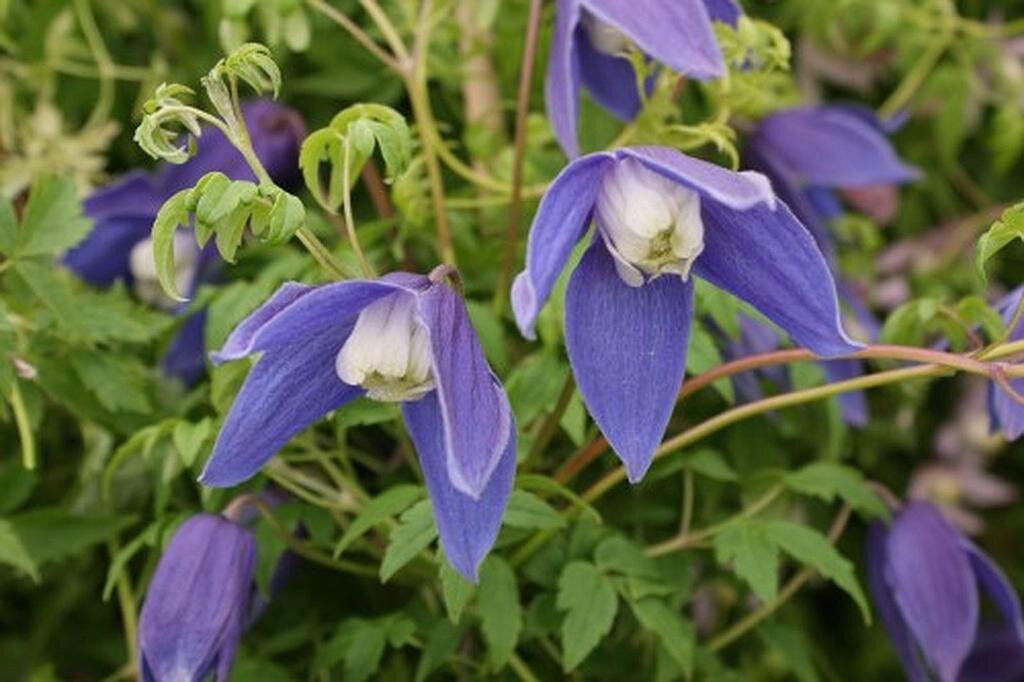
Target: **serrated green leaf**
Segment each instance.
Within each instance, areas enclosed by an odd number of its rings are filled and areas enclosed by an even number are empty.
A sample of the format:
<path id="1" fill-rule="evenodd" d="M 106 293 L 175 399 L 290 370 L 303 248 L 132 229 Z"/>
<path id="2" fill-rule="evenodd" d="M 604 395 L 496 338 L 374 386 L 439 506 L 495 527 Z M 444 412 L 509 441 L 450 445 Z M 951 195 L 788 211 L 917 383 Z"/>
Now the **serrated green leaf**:
<path id="1" fill-rule="evenodd" d="M 626 576 L 646 578 L 659 578 L 659 572 L 653 561 L 645 555 L 642 549 L 621 535 L 614 535 L 602 541 L 595 550 L 594 555 L 595 564 L 604 572 L 616 572 Z"/>
<path id="2" fill-rule="evenodd" d="M 492 555 L 486 559 L 481 568 L 479 586 L 477 592 L 477 612 L 481 621 L 481 629 L 488 646 L 488 657 L 492 670 L 497 671 L 504 667 L 515 648 L 522 626 L 522 616 L 515 574 L 509 566 L 499 557 Z"/>
<path id="3" fill-rule="evenodd" d="M 983 281 L 987 281 L 987 274 L 985 270 L 985 264 L 990 258 L 1016 239 L 1024 240 L 1024 203 L 1020 203 L 1005 210 L 1000 219 L 993 224 L 978 240 L 976 250 L 976 268 Z"/>
<path id="4" fill-rule="evenodd" d="M 451 623 L 444 620 L 438 620 L 432 627 L 427 635 L 415 673 L 415 682 L 422 682 L 433 672 L 439 669 L 449 657 L 456 653 L 460 640 L 461 630 Z"/>
<path id="5" fill-rule="evenodd" d="M 643 627 L 657 635 L 662 644 L 687 678 L 692 674 L 696 645 L 696 629 L 692 623 L 683 617 L 681 613 L 668 607 L 661 599 L 647 598 L 629 604 L 631 609 Z"/>
<path id="6" fill-rule="evenodd" d="M 514 490 L 511 495 L 503 519 L 505 525 L 519 528 L 548 530 L 561 528 L 566 525 L 566 520 L 552 507 L 534 494 L 521 490 Z"/>
<path id="7" fill-rule="evenodd" d="M 37 181 L 33 186 L 22 217 L 16 250 L 18 255 L 27 257 L 58 253 L 78 243 L 91 229 L 92 221 L 83 214 L 74 183 L 70 178 L 47 176 Z"/>
<path id="8" fill-rule="evenodd" d="M 449 620 L 453 624 L 458 624 L 466 605 L 476 590 L 476 586 L 458 573 L 442 555 L 439 559 L 439 575 L 442 586 L 442 592 Z"/>
<path id="9" fill-rule="evenodd" d="M 723 565 L 731 564 L 734 571 L 741 579 L 748 583 L 756 595 L 764 601 L 772 601 L 777 593 L 779 555 L 777 546 L 769 537 L 761 524 L 753 521 L 742 521 L 728 526 L 714 537 L 714 546 L 716 561 Z"/>
<path id="10" fill-rule="evenodd" d="M 185 206 L 191 190 L 181 190 L 169 198 L 161 207 L 155 219 L 151 234 L 153 253 L 158 279 L 165 293 L 174 300 L 179 301 L 187 300 L 177 291 L 175 280 L 176 274 L 174 259 L 174 238 L 179 226 L 187 226 L 189 222 L 189 213 Z"/>
<path id="11" fill-rule="evenodd" d="M 821 533 L 805 526 L 785 521 L 769 521 L 763 523 L 764 530 L 770 540 L 796 559 L 815 568 L 823 576 L 830 579 L 850 595 L 860 609 L 866 624 L 871 624 L 871 613 L 865 596 L 857 580 L 853 565 L 838 552 Z"/>
<path id="12" fill-rule="evenodd" d="M 357 539 L 373 527 L 396 515 L 400 514 L 415 502 L 423 497 L 424 492 L 423 487 L 409 484 L 402 484 L 391 487 L 365 504 L 359 514 L 353 521 L 337 544 L 334 550 L 334 557 L 339 556 Z"/>
<path id="13" fill-rule="evenodd" d="M 144 413 L 151 411 L 152 406 L 147 388 L 145 369 L 133 358 L 110 353 L 85 350 L 78 350 L 70 356 L 70 362 L 80 380 L 96 397 L 104 408 L 112 412 L 125 411 Z"/>
<path id="14" fill-rule="evenodd" d="M 399 524 L 391 533 L 386 551 L 379 570 L 381 581 L 385 582 L 418 554 L 429 546 L 437 536 L 437 532 L 432 515 L 430 500 L 423 500 L 401 514 Z"/>
<path id="15" fill-rule="evenodd" d="M 783 481 L 788 488 L 799 493 L 816 496 L 830 503 L 838 496 L 853 508 L 870 518 L 887 517 L 888 513 L 883 503 L 873 491 L 867 486 L 862 474 L 853 468 L 831 462 L 817 462 L 785 475 Z"/>
<path id="16" fill-rule="evenodd" d="M 618 606 L 618 599 L 611 581 L 593 564 L 583 561 L 573 561 L 566 565 L 561 574 L 558 585 L 557 608 L 567 612 L 561 628 L 563 649 L 563 670 L 567 673 L 576 668 L 609 632 L 614 621 Z"/>

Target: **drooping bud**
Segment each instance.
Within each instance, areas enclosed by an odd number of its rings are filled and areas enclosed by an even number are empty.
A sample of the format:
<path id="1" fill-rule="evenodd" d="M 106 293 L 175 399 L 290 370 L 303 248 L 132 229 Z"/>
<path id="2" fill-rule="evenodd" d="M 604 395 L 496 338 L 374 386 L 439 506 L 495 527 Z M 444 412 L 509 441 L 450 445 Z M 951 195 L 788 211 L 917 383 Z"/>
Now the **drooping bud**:
<path id="1" fill-rule="evenodd" d="M 588 11 L 582 10 L 582 24 L 594 49 L 601 53 L 613 56 L 621 55 L 627 51 L 630 43 L 628 37 L 615 27 L 603 21 Z"/>
<path id="2" fill-rule="evenodd" d="M 172 309 L 179 304 L 167 296 L 159 283 L 153 253 L 152 240 L 148 238 L 137 243 L 132 249 L 130 256 L 130 268 L 134 281 L 134 289 L 139 299 L 151 305 L 168 310 Z M 173 248 L 174 252 L 175 284 L 178 292 L 188 292 L 198 264 L 198 249 L 193 238 L 183 230 L 174 235 Z"/>
<path id="3" fill-rule="evenodd" d="M 649 169 L 634 159 L 625 159 L 618 162 L 605 176 L 596 203 L 597 220 L 605 240 L 615 258 L 618 275 L 630 286 L 641 286 L 647 278 L 669 273 L 687 277 L 694 261 L 704 248 L 704 229 L 701 215 L 700 196 L 695 192 Z"/>
<path id="4" fill-rule="evenodd" d="M 336 357 L 336 372 L 343 382 L 364 387 L 371 399 L 387 402 L 415 401 L 434 388 L 428 330 L 416 319 L 416 301 L 411 295 L 395 294 L 384 297 L 361 310 L 351 334 Z"/>

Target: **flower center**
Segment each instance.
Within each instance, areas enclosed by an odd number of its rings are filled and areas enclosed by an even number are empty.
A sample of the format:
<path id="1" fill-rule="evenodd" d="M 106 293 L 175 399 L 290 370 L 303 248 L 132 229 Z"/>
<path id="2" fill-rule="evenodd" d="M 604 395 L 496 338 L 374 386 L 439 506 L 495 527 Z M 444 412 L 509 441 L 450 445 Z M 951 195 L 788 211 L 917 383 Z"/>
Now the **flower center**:
<path id="1" fill-rule="evenodd" d="M 646 278 L 668 273 L 687 278 L 693 263 L 704 247 L 704 230 L 700 208 L 700 196 L 695 192 L 645 167 L 633 158 L 620 161 L 605 175 L 596 203 L 596 213 L 600 230 L 615 258 L 618 272 L 623 281 L 632 286 L 641 286 Z"/>
<path id="2" fill-rule="evenodd" d="M 339 378 L 346 383 L 363 387 L 371 399 L 387 402 L 415 401 L 434 388 L 428 331 L 415 317 L 415 301 L 411 295 L 398 293 L 384 297 L 364 308 L 359 315 L 352 331 L 336 357 L 336 371 Z"/>
<path id="3" fill-rule="evenodd" d="M 595 50 L 606 55 L 617 56 L 627 52 L 630 42 L 627 36 L 615 27 L 601 20 L 587 10 L 582 10 L 582 24 Z"/>
<path id="4" fill-rule="evenodd" d="M 129 267 L 134 279 L 133 289 L 140 300 L 152 306 L 166 310 L 174 309 L 179 303 L 166 295 L 159 283 L 154 259 L 151 239 L 147 238 L 134 245 L 130 254 Z M 175 272 L 174 277 L 177 291 L 187 295 L 197 268 L 198 251 L 191 236 L 184 232 L 177 232 L 174 237 L 173 247 Z"/>

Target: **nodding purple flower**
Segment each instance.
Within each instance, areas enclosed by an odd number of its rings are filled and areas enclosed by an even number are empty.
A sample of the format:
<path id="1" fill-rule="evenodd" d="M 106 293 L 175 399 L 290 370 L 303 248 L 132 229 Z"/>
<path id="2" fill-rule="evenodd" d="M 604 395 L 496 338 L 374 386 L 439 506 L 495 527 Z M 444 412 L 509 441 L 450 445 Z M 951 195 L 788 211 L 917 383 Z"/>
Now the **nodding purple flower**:
<path id="1" fill-rule="evenodd" d="M 192 517 L 180 526 L 162 556 L 150 583 L 139 621 L 140 676 L 143 682 L 199 682 L 214 674 L 220 682 L 228 679 L 240 638 L 248 622 L 253 591 L 257 547 L 254 535 L 246 528 L 222 516 L 203 513 Z"/>
<path id="2" fill-rule="evenodd" d="M 635 483 L 643 477 L 670 418 L 683 377 L 693 302 L 691 272 L 749 303 L 803 345 L 823 357 L 852 353 L 860 347 L 842 331 L 835 285 L 826 263 L 810 235 L 783 203 L 777 202 L 766 177 L 754 172 L 736 173 L 663 147 L 645 147 L 590 154 L 570 163 L 554 181 L 540 205 L 530 233 L 526 268 L 512 286 L 512 304 L 521 332 L 533 339 L 535 320 L 578 241 L 584 238 L 593 217 L 597 226 L 595 237 L 570 279 L 566 295 L 565 330 L 569 358 L 584 402 Z"/>
<path id="3" fill-rule="evenodd" d="M 979 645 L 979 588 L 987 594 L 1005 621 L 1007 629 L 1019 646 L 1024 644 L 1024 620 L 1018 595 L 1003 573 L 989 557 L 945 520 L 939 510 L 927 502 L 911 502 L 895 515 L 890 528 L 876 522 L 869 530 L 867 553 L 869 588 L 880 618 L 900 657 L 908 678 L 913 682 L 936 679 L 942 682 L 955 682 L 973 648 Z"/>
<path id="4" fill-rule="evenodd" d="M 362 394 L 379 401 L 402 403 L 402 413 L 420 459 L 443 551 L 453 566 L 469 579 L 476 580 L 478 566 L 493 545 L 511 489 L 515 466 L 515 425 L 506 394 L 487 363 L 461 298 L 443 281 L 448 271 L 440 267 L 429 277 L 398 272 L 373 281 L 348 281 L 318 286 L 287 283 L 236 328 L 213 360 L 218 363 L 260 353 L 229 413 L 200 480 L 210 486 L 231 486 L 250 477 L 298 432 Z"/>
<path id="5" fill-rule="evenodd" d="M 777 194 L 809 229 L 831 262 L 835 248 L 826 224 L 843 211 L 834 190 L 843 190 L 854 205 L 863 206 L 865 197 L 874 197 L 876 209 L 878 196 L 886 194 L 884 187 L 909 182 L 919 177 L 919 172 L 902 161 L 885 135 L 892 129 L 881 123 L 869 109 L 848 105 L 802 106 L 782 111 L 763 119 L 743 150 L 744 166 L 769 176 Z M 893 198 L 885 195 L 883 203 L 892 204 Z"/>
<path id="6" fill-rule="evenodd" d="M 572 159 L 578 155 L 577 126 L 579 114 L 579 90 L 582 83 L 598 103 L 620 119 L 631 120 L 640 111 L 641 101 L 633 66 L 625 56 L 631 42 L 648 57 L 682 74 L 701 80 L 717 78 L 725 74 L 725 65 L 712 28 L 712 20 L 735 24 L 740 14 L 739 6 L 732 0 L 646 0 L 639 2 L 624 0 L 558 0 L 556 7 L 557 14 L 546 79 L 546 108 L 556 136 L 567 155 Z"/>
<path id="7" fill-rule="evenodd" d="M 1002 388 L 991 381 L 989 388 L 989 409 L 992 431 L 1001 431 L 1006 438 L 1011 441 L 1018 439 L 1024 432 L 1024 406 Z M 997 310 L 1001 315 L 1004 325 L 1010 325 L 1024 293 L 1024 287 L 1019 287 L 995 305 Z M 1024 319 L 1020 319 L 1010 332 L 1007 341 L 1024 341 Z M 1019 394 L 1024 394 L 1024 379 L 1008 379 L 1009 385 Z"/>
<path id="8" fill-rule="evenodd" d="M 242 156 L 218 129 L 207 127 L 197 142 L 197 153 L 182 165 L 160 164 L 154 173 L 134 171 L 87 197 L 84 203 L 85 212 L 96 223 L 89 236 L 65 255 L 64 263 L 81 278 L 96 286 L 105 287 L 120 279 L 132 286 L 143 301 L 161 306 L 175 307 L 160 291 L 152 259 L 149 236 L 156 215 L 163 202 L 179 190 L 193 186 L 202 176 L 212 171 L 219 171 L 233 179 L 256 180 Z M 256 153 L 275 181 L 285 187 L 299 183 L 298 150 L 305 133 L 304 124 L 297 113 L 270 100 L 257 100 L 243 104 L 243 112 Z M 164 361 L 164 373 L 181 378 L 187 384 L 195 383 L 205 371 L 203 336 L 205 313 L 197 313 L 186 322 L 170 347 Z M 191 235 L 183 230 L 175 243 L 175 258 L 178 289 L 190 295 L 215 274 L 219 263 L 213 246 L 200 250 Z"/>

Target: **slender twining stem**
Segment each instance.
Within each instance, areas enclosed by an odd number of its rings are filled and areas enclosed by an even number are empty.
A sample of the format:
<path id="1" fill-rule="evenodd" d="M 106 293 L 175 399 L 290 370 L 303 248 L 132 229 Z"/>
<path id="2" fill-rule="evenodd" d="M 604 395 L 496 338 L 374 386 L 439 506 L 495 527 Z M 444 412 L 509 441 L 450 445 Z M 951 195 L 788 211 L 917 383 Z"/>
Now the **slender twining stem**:
<path id="1" fill-rule="evenodd" d="M 796 594 L 815 574 L 815 570 L 809 567 L 801 570 L 782 587 L 775 599 L 762 605 L 729 628 L 713 638 L 705 645 L 708 650 L 712 652 L 718 651 L 741 637 L 777 610 Z M 826 536 L 830 544 L 835 544 L 843 532 L 850 517 L 851 511 L 849 506 L 844 505 L 835 518 Z"/>
<path id="2" fill-rule="evenodd" d="M 351 185 L 350 170 L 351 144 L 350 139 L 347 135 L 344 142 L 343 163 L 343 212 L 345 227 L 349 243 L 353 250 L 359 263 L 364 276 L 371 279 L 376 277 L 373 269 L 368 262 L 362 249 L 355 227 L 351 202 Z"/>
<path id="3" fill-rule="evenodd" d="M 692 468 L 686 467 L 683 472 L 682 491 L 682 496 L 679 537 L 687 537 L 690 533 L 692 522 L 694 507 L 694 474 Z"/>
<path id="4" fill-rule="evenodd" d="M 879 116 L 884 120 L 896 115 L 907 106 L 918 90 L 945 52 L 952 40 L 949 31 L 945 31 L 929 45 L 898 86 L 878 109 Z"/>
<path id="5" fill-rule="evenodd" d="M 389 68 L 399 74 L 402 68 L 394 57 L 379 46 L 360 26 L 350 19 L 346 15 L 322 0 L 306 0 L 307 4 L 313 9 L 319 12 L 339 25 L 345 30 L 370 53 Z"/>
<path id="6" fill-rule="evenodd" d="M 18 381 L 16 379 L 12 384 L 11 393 L 9 398 L 22 449 L 22 460 L 24 468 L 32 471 L 36 465 L 35 443 L 27 410 L 22 395 Z"/>
<path id="7" fill-rule="evenodd" d="M 135 597 L 127 572 L 121 571 L 116 580 L 115 585 L 125 642 L 128 652 L 128 665 L 133 667 L 138 659 L 137 644 L 137 615 L 138 610 Z M 120 549 L 116 540 L 112 540 L 106 544 L 111 563 L 115 561 Z"/>
<path id="8" fill-rule="evenodd" d="M 97 66 L 99 90 L 93 109 L 85 125 L 86 129 L 103 123 L 109 115 L 114 100 L 115 90 L 114 63 L 101 36 L 88 0 L 74 0 L 75 11 L 82 31 Z"/>
<path id="9" fill-rule="evenodd" d="M 374 22 L 397 59 L 400 72 L 408 73 L 411 58 L 407 49 L 391 19 L 375 0 L 360 0 L 361 5 Z"/>
<path id="10" fill-rule="evenodd" d="M 528 20 L 517 95 L 514 140 L 511 199 L 508 211 L 508 221 L 505 236 L 501 262 L 501 268 L 493 299 L 494 310 L 499 316 L 503 310 L 507 296 L 507 290 L 514 265 L 521 219 L 523 199 L 522 195 L 525 155 L 527 138 L 529 105 L 541 16 L 542 0 L 530 0 Z"/>
<path id="11" fill-rule="evenodd" d="M 685 528 L 673 538 L 646 548 L 646 555 L 654 557 L 681 550 L 715 536 L 726 528 L 746 519 L 752 518 L 765 509 L 781 495 L 784 490 L 784 485 L 778 484 L 768 489 L 765 493 L 735 515 L 701 530 L 689 534 Z"/>
<path id="12" fill-rule="evenodd" d="M 521 682 L 539 682 L 537 678 L 527 665 L 514 651 L 509 657 L 508 661 L 509 667 L 515 674 Z"/>
<path id="13" fill-rule="evenodd" d="M 293 551 L 304 558 L 332 569 L 356 575 L 376 578 L 379 572 L 375 567 L 341 559 L 336 559 L 297 537 L 276 518 L 267 504 L 258 500 L 256 505 L 261 515 L 267 522 L 282 541 Z"/>

